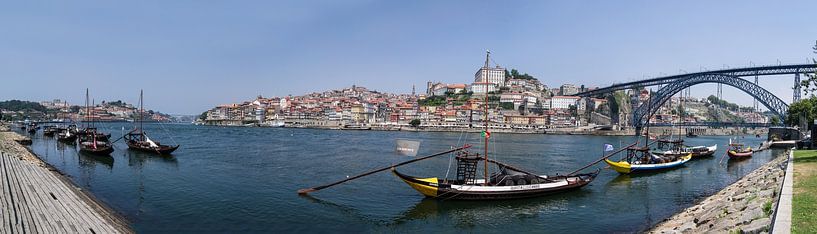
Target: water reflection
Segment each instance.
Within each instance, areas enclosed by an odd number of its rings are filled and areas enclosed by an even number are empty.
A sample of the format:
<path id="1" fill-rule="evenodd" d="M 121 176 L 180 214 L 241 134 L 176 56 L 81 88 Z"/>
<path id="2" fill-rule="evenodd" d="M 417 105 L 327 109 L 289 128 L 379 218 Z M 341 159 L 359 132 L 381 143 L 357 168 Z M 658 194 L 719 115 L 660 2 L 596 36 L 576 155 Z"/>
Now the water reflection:
<path id="1" fill-rule="evenodd" d="M 178 169 L 178 162 L 176 158 L 172 155 L 158 155 L 153 153 L 149 153 L 140 151 L 126 149 L 125 155 L 128 160 L 128 166 L 131 167 L 137 168 L 140 170 L 148 164 L 153 163 L 165 164 L 170 166 L 175 169 Z"/>

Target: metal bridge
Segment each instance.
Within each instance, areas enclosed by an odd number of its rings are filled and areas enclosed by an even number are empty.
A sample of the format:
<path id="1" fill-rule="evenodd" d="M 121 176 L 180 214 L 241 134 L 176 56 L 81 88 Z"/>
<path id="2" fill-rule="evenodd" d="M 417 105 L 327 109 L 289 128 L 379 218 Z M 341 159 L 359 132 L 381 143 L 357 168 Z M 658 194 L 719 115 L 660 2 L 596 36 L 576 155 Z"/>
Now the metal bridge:
<path id="1" fill-rule="evenodd" d="M 688 127 L 736 127 L 759 128 L 765 128 L 778 126 L 780 125 L 775 125 L 768 123 L 747 123 L 725 122 L 687 122 L 683 123 L 652 123 L 648 126 L 655 127 L 668 127 L 672 126 L 675 127 L 679 126 Z"/>
<path id="2" fill-rule="evenodd" d="M 717 83 L 732 86 L 746 92 L 770 110 L 784 119 L 788 109 L 788 105 L 777 97 L 757 84 L 757 77 L 763 76 L 793 74 L 795 76 L 793 90 L 793 102 L 799 101 L 801 92 L 800 83 L 800 73 L 817 73 L 817 64 L 800 64 L 795 65 L 762 66 L 719 70 L 691 73 L 660 77 L 631 82 L 616 84 L 610 86 L 576 94 L 584 97 L 595 96 L 620 90 L 651 86 L 663 85 L 658 91 L 652 94 L 651 100 L 648 104 L 639 106 L 633 113 L 632 123 L 638 131 L 645 123 L 645 117 L 654 114 L 656 110 L 675 94 L 690 86 L 705 83 Z M 755 84 L 740 77 L 755 76 Z M 651 113 L 647 113 L 649 108 Z"/>

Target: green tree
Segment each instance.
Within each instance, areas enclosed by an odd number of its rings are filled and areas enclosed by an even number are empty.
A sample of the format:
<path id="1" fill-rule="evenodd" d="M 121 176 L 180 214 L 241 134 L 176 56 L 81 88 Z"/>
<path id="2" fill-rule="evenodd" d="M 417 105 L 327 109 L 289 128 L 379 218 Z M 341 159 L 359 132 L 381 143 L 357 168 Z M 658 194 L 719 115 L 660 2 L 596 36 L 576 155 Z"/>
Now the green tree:
<path id="1" fill-rule="evenodd" d="M 204 120 L 206 120 L 208 111 L 206 111 L 202 112 L 199 116 L 199 119 Z"/>
<path id="2" fill-rule="evenodd" d="M 513 106 L 514 106 L 512 102 L 501 102 L 500 105 L 501 108 L 505 110 L 513 110 Z"/>
<path id="3" fill-rule="evenodd" d="M 801 86 L 805 93 L 807 94 L 811 93 L 814 94 L 817 90 L 817 74 L 805 74 L 807 75 L 807 79 L 801 81 Z M 815 41 L 815 45 L 812 47 L 813 53 L 817 54 L 817 41 Z M 817 66 L 817 59 L 812 58 L 813 63 Z"/>
<path id="4" fill-rule="evenodd" d="M 770 120 L 770 123 L 775 126 L 780 124 L 780 118 L 777 116 L 772 116 Z"/>
<path id="5" fill-rule="evenodd" d="M 808 124 L 812 123 L 817 115 L 817 97 L 812 96 L 812 97 L 791 104 L 786 115 L 785 124 L 791 126 L 796 126 L 803 122 Z"/>
<path id="6" fill-rule="evenodd" d="M 409 123 L 412 127 L 416 128 L 420 126 L 421 122 L 419 119 L 414 119 L 409 122 Z"/>

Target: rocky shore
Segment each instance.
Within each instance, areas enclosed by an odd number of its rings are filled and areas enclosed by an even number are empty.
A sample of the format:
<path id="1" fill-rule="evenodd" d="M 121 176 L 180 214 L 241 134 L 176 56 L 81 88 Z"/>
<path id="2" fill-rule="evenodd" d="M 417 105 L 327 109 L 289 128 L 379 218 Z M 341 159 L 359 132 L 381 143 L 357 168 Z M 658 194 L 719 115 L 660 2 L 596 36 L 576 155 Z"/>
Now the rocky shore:
<path id="1" fill-rule="evenodd" d="M 752 172 L 715 194 L 654 226 L 648 233 L 767 233 L 771 224 L 771 220 L 783 181 L 784 169 L 787 157 L 779 156 L 777 158 Z"/>

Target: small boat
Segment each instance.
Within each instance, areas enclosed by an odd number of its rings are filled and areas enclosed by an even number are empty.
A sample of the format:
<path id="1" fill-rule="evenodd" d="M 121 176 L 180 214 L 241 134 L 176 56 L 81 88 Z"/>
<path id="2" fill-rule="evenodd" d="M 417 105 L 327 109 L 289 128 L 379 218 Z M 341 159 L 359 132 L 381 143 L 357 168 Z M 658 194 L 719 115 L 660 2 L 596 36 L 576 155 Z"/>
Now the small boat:
<path id="1" fill-rule="evenodd" d="M 53 126 L 46 126 L 43 131 L 43 135 L 47 137 L 52 137 L 57 133 L 59 129 L 57 127 Z"/>
<path id="2" fill-rule="evenodd" d="M 666 155 L 662 156 L 651 153 L 649 147 L 631 147 L 627 149 L 627 156 L 623 159 L 617 162 L 607 159 L 604 160 L 611 168 L 620 173 L 625 174 L 644 172 L 655 171 L 677 167 L 681 166 L 692 159 L 692 154 L 688 153 L 685 155 Z"/>
<path id="3" fill-rule="evenodd" d="M 753 154 L 753 150 L 749 147 L 744 148 L 744 145 L 740 143 L 731 143 L 729 144 L 730 148 L 727 153 L 731 160 L 732 159 L 742 159 L 751 157 Z"/>
<path id="4" fill-rule="evenodd" d="M 686 148 L 688 152 L 691 152 L 693 158 L 704 157 L 713 156 L 714 154 L 717 150 L 717 144 L 708 147 L 704 146 L 698 146 L 690 147 Z"/>
<path id="5" fill-rule="evenodd" d="M 171 146 L 169 145 L 164 145 L 150 139 L 147 134 L 142 127 L 143 121 L 143 117 L 142 113 L 144 113 L 143 106 L 143 94 L 140 90 L 140 99 L 139 122 L 139 127 L 127 133 L 124 137 L 129 148 L 130 149 L 146 152 L 155 153 L 162 155 L 170 154 L 174 151 L 179 148 L 180 145 Z"/>
<path id="6" fill-rule="evenodd" d="M 74 143 L 76 140 L 78 135 L 77 134 L 73 134 L 71 130 L 67 129 L 61 129 L 61 130 L 57 135 L 57 140 L 64 143 Z"/>
<path id="7" fill-rule="evenodd" d="M 98 133 L 96 128 L 92 127 L 87 127 L 80 131 L 78 135 L 79 141 L 80 152 L 90 154 L 102 156 L 109 156 L 114 150 L 112 144 L 108 140 L 109 136 L 104 136 L 106 134 Z M 90 108 L 88 105 L 88 91 L 86 88 L 86 108 L 88 108 L 88 116 L 90 124 L 93 124 L 94 120 L 90 112 Z"/>
<path id="8" fill-rule="evenodd" d="M 686 136 L 690 138 L 694 138 L 699 136 L 698 135 L 692 132 L 687 132 Z"/>

